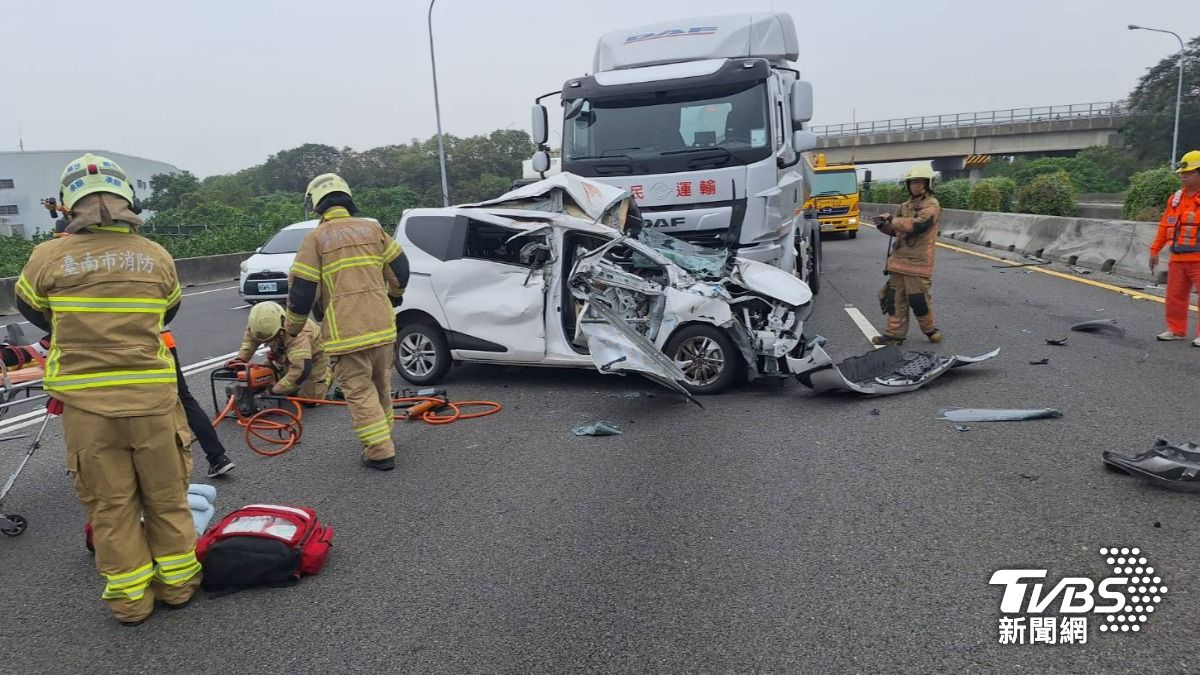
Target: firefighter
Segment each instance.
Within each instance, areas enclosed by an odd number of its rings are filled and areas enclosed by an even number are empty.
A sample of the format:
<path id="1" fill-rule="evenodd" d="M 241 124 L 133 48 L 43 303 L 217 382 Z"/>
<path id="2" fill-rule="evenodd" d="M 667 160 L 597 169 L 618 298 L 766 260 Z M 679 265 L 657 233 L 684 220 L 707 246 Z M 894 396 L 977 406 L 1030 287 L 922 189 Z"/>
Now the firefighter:
<path id="1" fill-rule="evenodd" d="M 889 253 L 885 271 L 889 280 L 880 292 L 881 309 L 888 317 L 887 326 L 883 334 L 875 337 L 872 342 L 877 345 L 902 344 L 907 335 L 910 309 L 917 319 L 920 329 L 932 343 L 941 342 L 942 334 L 935 324 L 930 290 L 933 271 L 935 247 L 940 217 L 940 205 L 933 193 L 933 169 L 927 165 L 916 165 L 903 178 L 910 198 L 901 205 L 896 214 L 884 214 L 877 222 L 879 230 L 893 239 L 889 244 Z"/>
<path id="2" fill-rule="evenodd" d="M 320 328 L 311 318 L 306 321 L 303 329 L 295 336 L 291 336 L 284 330 L 285 310 L 276 302 L 265 302 L 254 306 L 249 314 L 248 323 L 238 354 L 231 363 L 247 363 L 260 346 L 266 344 L 268 348 L 268 360 L 276 371 L 277 381 L 271 390 L 271 394 L 318 400 L 325 398 L 330 382 L 329 361 L 320 342 Z"/>
<path id="3" fill-rule="evenodd" d="M 1155 337 L 1162 341 L 1185 340 L 1187 336 L 1188 310 L 1193 287 L 1200 292 L 1200 149 L 1185 153 L 1174 169 L 1180 176 L 1182 187 L 1168 198 L 1164 212 L 1159 224 L 1156 238 L 1151 246 L 1149 265 L 1152 272 L 1156 270 L 1162 249 L 1170 244 L 1165 311 L 1167 330 Z M 1190 344 L 1200 348 L 1200 335 Z"/>
<path id="4" fill-rule="evenodd" d="M 308 315 L 315 310 L 322 318 L 322 342 L 331 362 L 332 374 L 344 392 L 355 431 L 363 448 L 362 461 L 365 466 L 382 471 L 394 470 L 395 450 L 391 435 L 394 418 L 390 385 L 397 325 L 391 308 L 400 306 L 409 274 L 408 262 L 400 246 L 372 219 L 355 217 L 356 209 L 348 184 L 334 173 L 316 176 L 306 188 L 305 208 L 320 215 L 320 224 L 304 238 L 290 271 L 290 285 L 285 324 L 287 335 L 298 336 L 308 323 Z"/>
<path id="5" fill-rule="evenodd" d="M 188 476 L 191 470 L 190 439 L 177 391 L 176 368 L 159 331 L 178 311 L 181 293 L 172 257 L 161 247 L 136 233 L 142 222 L 129 178 L 114 161 L 88 153 L 69 163 L 61 176 L 61 205 L 69 213 L 68 236 L 38 244 L 18 278 L 16 291 L 20 312 L 33 324 L 52 333 L 43 387 L 62 404 L 67 469 L 93 525 L 97 567 L 107 582 L 102 594 L 117 620 L 126 625 L 138 625 L 153 611 L 156 598 L 175 608 L 188 604 L 201 580 L 201 567 L 195 556 L 195 531 L 187 499 Z"/>

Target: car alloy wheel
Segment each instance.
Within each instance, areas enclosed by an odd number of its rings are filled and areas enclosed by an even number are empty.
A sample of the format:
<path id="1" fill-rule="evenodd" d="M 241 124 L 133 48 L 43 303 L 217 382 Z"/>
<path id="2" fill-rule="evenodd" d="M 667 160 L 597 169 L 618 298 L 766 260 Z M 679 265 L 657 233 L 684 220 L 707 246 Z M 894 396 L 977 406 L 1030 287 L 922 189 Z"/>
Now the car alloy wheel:
<path id="1" fill-rule="evenodd" d="M 427 377 L 435 368 L 437 361 L 437 351 L 431 339 L 426 334 L 414 332 L 404 336 L 401 340 L 399 346 L 399 358 L 401 366 L 405 372 L 419 378 Z"/>
<path id="2" fill-rule="evenodd" d="M 674 359 L 684 373 L 689 384 L 699 387 L 710 385 L 720 377 L 726 365 L 726 360 L 721 346 L 708 337 L 698 335 L 690 337 L 681 343 L 676 352 Z"/>

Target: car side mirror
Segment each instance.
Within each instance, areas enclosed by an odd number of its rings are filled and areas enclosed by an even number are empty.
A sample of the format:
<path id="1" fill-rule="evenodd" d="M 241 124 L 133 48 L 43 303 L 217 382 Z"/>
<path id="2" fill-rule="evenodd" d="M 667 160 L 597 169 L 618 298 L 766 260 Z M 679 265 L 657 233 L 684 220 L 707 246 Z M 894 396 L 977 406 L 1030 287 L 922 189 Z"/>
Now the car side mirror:
<path id="1" fill-rule="evenodd" d="M 539 104 L 534 104 L 531 109 L 532 117 L 532 139 L 535 145 L 541 146 L 547 143 L 548 139 L 548 116 L 547 109 L 543 106 Z"/>
<path id="2" fill-rule="evenodd" d="M 793 150 L 798 153 L 809 152 L 817 147 L 818 137 L 814 133 L 804 130 L 798 130 L 793 133 L 792 142 Z"/>
<path id="3" fill-rule="evenodd" d="M 257 247 L 254 252 L 257 254 L 261 252 L 262 251 L 262 247 L 260 246 L 261 247 Z"/>
<path id="4" fill-rule="evenodd" d="M 533 171 L 542 174 L 549 170 L 551 165 L 549 153 L 543 150 L 538 150 L 532 157 L 532 167 Z"/>
<path id="5" fill-rule="evenodd" d="M 793 123 L 802 124 L 811 120 L 813 115 L 813 93 L 811 83 L 801 80 L 797 80 L 791 84 L 790 101 Z"/>

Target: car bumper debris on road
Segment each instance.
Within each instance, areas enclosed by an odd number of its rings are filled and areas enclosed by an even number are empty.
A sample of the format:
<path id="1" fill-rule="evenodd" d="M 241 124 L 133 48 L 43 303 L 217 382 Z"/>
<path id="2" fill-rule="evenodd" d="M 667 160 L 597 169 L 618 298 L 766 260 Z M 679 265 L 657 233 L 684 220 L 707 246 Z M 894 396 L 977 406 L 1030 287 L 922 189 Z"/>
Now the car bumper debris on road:
<path id="1" fill-rule="evenodd" d="M 1152 485 L 1170 490 L 1189 492 L 1200 492 L 1200 445 L 1189 442 L 1175 444 L 1158 437 L 1152 447 L 1136 454 L 1131 455 L 1108 451 L 1103 451 L 1103 458 L 1106 468 L 1133 476 Z"/>
<path id="2" fill-rule="evenodd" d="M 838 390 L 867 395 L 885 395 L 909 392 L 919 388 L 955 368 L 985 361 L 999 355 L 999 348 L 978 356 L 942 356 L 928 352 L 905 352 L 894 344 L 848 359 L 836 364 L 823 347 L 823 338 L 813 338 L 804 357 L 788 359 L 789 367 L 799 382 L 819 393 Z"/>

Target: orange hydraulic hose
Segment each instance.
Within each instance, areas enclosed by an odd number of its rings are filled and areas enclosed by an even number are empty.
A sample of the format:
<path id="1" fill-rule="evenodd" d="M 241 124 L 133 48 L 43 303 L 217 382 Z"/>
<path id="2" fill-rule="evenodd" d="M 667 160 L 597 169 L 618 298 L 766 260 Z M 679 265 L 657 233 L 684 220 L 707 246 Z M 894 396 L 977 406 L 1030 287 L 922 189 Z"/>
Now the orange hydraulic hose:
<path id="1" fill-rule="evenodd" d="M 214 429 L 232 414 L 236 416 L 237 424 L 244 428 L 244 438 L 248 447 L 257 454 L 270 457 L 280 455 L 292 449 L 299 441 L 302 434 L 303 404 L 347 406 L 346 401 L 292 397 L 279 397 L 292 404 L 294 412 L 278 407 L 265 409 L 245 418 L 236 409 L 236 398 L 231 395 L 227 403 L 213 421 Z M 473 401 L 451 402 L 437 397 L 401 397 L 393 399 L 393 404 L 412 404 L 406 412 L 394 415 L 397 420 L 420 420 L 432 425 L 446 425 L 457 421 L 481 418 L 498 413 L 503 409 L 500 403 L 489 401 Z M 463 408 L 484 408 L 476 412 L 470 413 L 463 412 Z M 439 411 L 447 408 L 451 411 L 443 416 Z M 263 447 L 258 443 L 266 443 L 269 447 Z M 274 432 L 274 437 L 263 432 Z"/>

